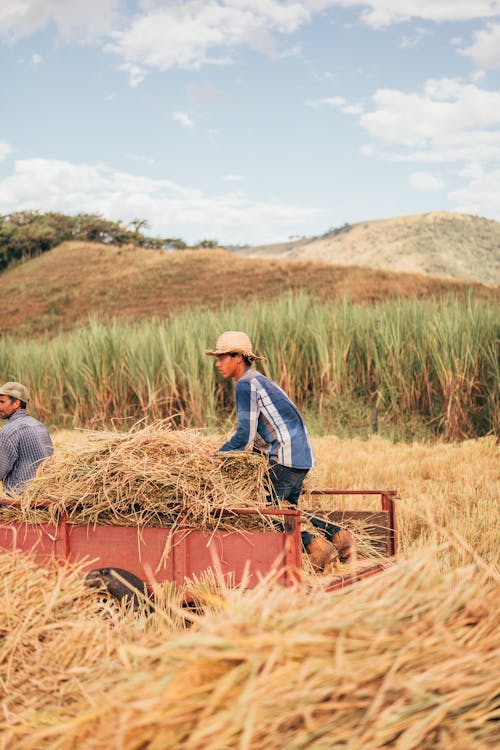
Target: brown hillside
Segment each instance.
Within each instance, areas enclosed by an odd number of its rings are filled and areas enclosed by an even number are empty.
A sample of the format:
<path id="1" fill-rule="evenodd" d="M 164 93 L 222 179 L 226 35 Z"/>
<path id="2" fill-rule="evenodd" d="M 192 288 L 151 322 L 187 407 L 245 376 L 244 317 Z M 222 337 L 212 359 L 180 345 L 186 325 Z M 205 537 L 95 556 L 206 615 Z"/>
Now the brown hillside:
<path id="1" fill-rule="evenodd" d="M 368 303 L 397 296 L 409 297 L 440 296 L 451 292 L 463 296 L 470 291 L 477 297 L 499 299 L 500 291 L 479 284 L 448 281 L 419 274 L 409 274 L 350 267 L 339 267 L 318 262 L 240 258 L 223 249 L 196 250 L 167 252 L 127 246 L 120 247 L 78 242 L 69 242 L 0 275 L 0 332 L 25 335 L 69 329 L 92 314 L 108 317 L 140 318 L 169 315 L 189 306 L 217 307 L 222 303 L 229 305 L 254 298 L 269 300 L 286 290 L 304 290 L 322 300 L 340 299 L 344 296 L 353 301 Z"/>
<path id="2" fill-rule="evenodd" d="M 238 254 L 272 258 L 314 260 L 342 265 L 352 265 L 396 271 L 415 272 L 442 276 L 451 279 L 472 280 L 491 285 L 500 285 L 500 223 L 479 217 L 448 212 L 432 212 L 426 214 L 363 222 L 345 226 L 318 237 L 237 250 Z"/>

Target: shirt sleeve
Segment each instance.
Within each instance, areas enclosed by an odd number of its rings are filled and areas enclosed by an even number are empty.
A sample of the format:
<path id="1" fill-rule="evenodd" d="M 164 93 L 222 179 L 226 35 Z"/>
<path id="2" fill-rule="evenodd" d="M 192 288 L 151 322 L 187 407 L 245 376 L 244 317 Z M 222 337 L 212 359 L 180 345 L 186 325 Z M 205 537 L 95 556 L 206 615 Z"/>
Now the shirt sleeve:
<path id="1" fill-rule="evenodd" d="M 245 450 L 252 447 L 257 433 L 257 426 L 258 416 L 256 392 L 248 380 L 237 381 L 236 390 L 237 428 L 234 434 L 219 450 L 223 452 L 237 450 Z"/>
<path id="2" fill-rule="evenodd" d="M 2 480 L 9 474 L 13 467 L 17 457 L 15 447 L 12 443 L 11 440 L 0 432 L 0 480 Z"/>

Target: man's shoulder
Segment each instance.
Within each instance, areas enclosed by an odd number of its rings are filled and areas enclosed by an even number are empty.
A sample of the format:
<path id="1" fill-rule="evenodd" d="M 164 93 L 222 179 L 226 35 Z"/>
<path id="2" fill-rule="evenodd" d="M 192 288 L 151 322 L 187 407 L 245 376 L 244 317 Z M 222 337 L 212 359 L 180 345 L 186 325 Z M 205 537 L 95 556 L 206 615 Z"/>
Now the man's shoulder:
<path id="1" fill-rule="evenodd" d="M 9 420 L 2 431 L 7 433 L 29 428 L 41 428 L 46 429 L 44 425 L 38 420 L 25 412 L 16 412 Z"/>
<path id="2" fill-rule="evenodd" d="M 273 384 L 273 381 L 272 381 L 255 368 L 248 368 L 238 382 L 239 383 L 248 383 L 254 381 L 264 384 Z"/>
<path id="3" fill-rule="evenodd" d="M 257 391 L 268 390 L 274 385 L 272 381 L 257 370 L 250 367 L 237 382 L 236 387 L 238 392 L 255 390 Z"/>

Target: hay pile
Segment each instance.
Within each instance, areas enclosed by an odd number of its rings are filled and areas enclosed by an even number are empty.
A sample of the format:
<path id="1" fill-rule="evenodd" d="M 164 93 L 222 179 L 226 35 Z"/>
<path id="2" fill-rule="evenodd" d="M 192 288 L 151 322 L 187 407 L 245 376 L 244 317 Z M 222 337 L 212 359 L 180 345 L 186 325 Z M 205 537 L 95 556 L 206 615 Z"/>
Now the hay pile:
<path id="1" fill-rule="evenodd" d="M 245 452 L 217 453 L 218 444 L 194 430 L 173 431 L 166 423 L 161 422 L 129 433 L 92 432 L 76 447 L 60 451 L 43 463 L 38 476 L 27 488 L 21 502 L 21 520 L 38 523 L 42 519 L 56 521 L 64 513 L 72 524 L 96 524 L 174 526 L 180 522 L 186 527 L 201 529 L 224 528 L 224 519 L 220 517 L 219 510 L 264 507 L 267 464 L 265 457 Z M 4 518 L 15 512 L 12 508 Z M 234 526 L 235 517 L 229 522 Z M 40 506 L 47 505 L 45 512 Z"/>
<path id="2" fill-rule="evenodd" d="M 173 633 L 159 608 L 151 618 L 154 624 L 137 623 L 135 631 L 130 620 L 111 626 L 103 620 L 101 638 L 96 637 L 96 620 L 84 604 L 79 618 L 68 589 L 61 584 L 43 596 L 19 584 L 0 620 L 4 640 L 0 656 L 7 706 L 0 721 L 0 746 L 5 750 L 74 750 L 185 750 L 286 750 L 340 748 L 344 750 L 380 750 L 391 746 L 400 750 L 462 749 L 487 750 L 498 747 L 500 644 L 497 609 L 500 592 L 500 578 L 480 562 L 442 574 L 429 550 L 337 596 L 318 592 L 307 597 L 298 591 L 263 586 L 250 592 L 230 591 L 211 596 L 212 611 L 194 619 L 192 628 Z"/>

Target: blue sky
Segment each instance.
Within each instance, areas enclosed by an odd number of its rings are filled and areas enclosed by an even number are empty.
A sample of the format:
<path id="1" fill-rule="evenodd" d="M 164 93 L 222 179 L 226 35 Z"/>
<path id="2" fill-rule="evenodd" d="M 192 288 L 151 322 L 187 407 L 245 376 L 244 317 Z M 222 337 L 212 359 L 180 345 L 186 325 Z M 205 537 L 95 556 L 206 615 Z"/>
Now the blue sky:
<path id="1" fill-rule="evenodd" d="M 150 235 L 181 238 L 190 243 L 209 238 L 230 245 L 275 242 L 298 236 L 316 236 L 343 224 L 439 210 L 458 211 L 500 220 L 500 0 L 183 0 L 2 0 L 0 7 L 1 110 L 0 125 L 0 215 L 23 209 L 98 214 L 128 223 L 137 218 L 148 221 Z"/>

